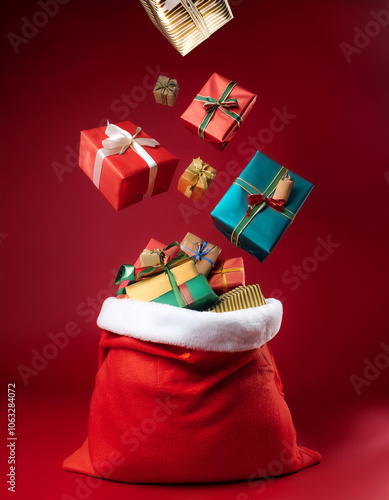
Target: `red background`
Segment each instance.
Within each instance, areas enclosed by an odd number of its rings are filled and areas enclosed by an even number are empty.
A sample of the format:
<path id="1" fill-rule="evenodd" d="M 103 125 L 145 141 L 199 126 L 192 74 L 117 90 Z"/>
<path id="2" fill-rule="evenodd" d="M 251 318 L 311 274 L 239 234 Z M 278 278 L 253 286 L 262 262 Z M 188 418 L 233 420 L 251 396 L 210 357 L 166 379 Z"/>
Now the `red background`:
<path id="1" fill-rule="evenodd" d="M 374 364 L 387 337 L 388 217 L 388 85 L 389 27 L 373 28 L 371 10 L 389 10 L 388 1 L 329 1 L 233 0 L 235 18 L 183 59 L 153 26 L 138 1 L 69 1 L 15 53 L 8 34 L 21 35 L 24 17 L 31 21 L 41 9 L 37 1 L 1 1 L 2 87 L 1 249 L 2 253 L 2 374 L 1 397 L 5 403 L 7 382 L 17 383 L 17 498 L 62 500 L 65 493 L 74 497 L 78 481 L 87 478 L 61 471 L 61 461 L 81 444 L 87 433 L 88 407 L 94 381 L 99 332 L 95 322 L 97 314 L 87 301 L 99 307 L 112 276 L 122 263 L 134 261 L 150 236 L 166 242 L 182 238 L 188 230 L 223 247 L 223 257 L 244 256 L 248 283 L 260 283 L 266 296 L 281 295 L 285 308 L 282 330 L 271 343 L 276 358 L 301 444 L 319 450 L 323 456 L 322 464 L 292 476 L 266 482 L 263 492 L 245 483 L 187 486 L 126 485 L 107 481 L 83 497 L 97 499 L 182 499 L 383 500 L 389 498 L 388 469 L 388 369 L 378 369 L 357 395 L 349 376 L 364 377 L 365 358 Z M 209 214 L 237 173 L 222 175 L 235 159 L 241 171 L 254 152 L 245 143 L 249 136 L 258 137 L 265 153 L 316 185 L 293 225 L 264 264 L 231 245 L 212 225 Z M 113 123 L 129 118 L 181 159 L 169 192 L 116 213 L 66 151 L 77 149 L 80 130 L 102 125 L 108 117 Z M 243 127 L 222 153 L 185 130 L 178 117 L 214 70 L 258 94 L 258 100 Z M 178 178 L 193 157 L 199 156 L 219 170 L 219 180 L 196 212 L 184 218 L 181 207 L 195 207 L 175 190 Z M 41 352 L 50 341 L 47 334 L 61 332 L 70 321 L 76 322 L 80 331 L 58 355 L 24 384 L 17 367 L 31 367 L 32 349 Z M 180 94 L 173 109 L 154 103 L 147 66 L 179 80 Z M 355 27 L 374 33 L 348 63 L 339 44 L 354 44 Z M 270 139 L 267 133 L 274 111 L 284 109 L 295 117 Z M 1 445 L 2 470 L 0 488 L 6 492 L 6 407 L 2 404 Z M 319 262 L 313 258 L 320 237 L 339 244 L 325 260 Z M 56 161 L 68 169 L 59 178 L 53 169 Z M 296 265 L 309 270 L 296 281 Z M 120 101 L 122 94 L 130 95 L 131 109 Z"/>

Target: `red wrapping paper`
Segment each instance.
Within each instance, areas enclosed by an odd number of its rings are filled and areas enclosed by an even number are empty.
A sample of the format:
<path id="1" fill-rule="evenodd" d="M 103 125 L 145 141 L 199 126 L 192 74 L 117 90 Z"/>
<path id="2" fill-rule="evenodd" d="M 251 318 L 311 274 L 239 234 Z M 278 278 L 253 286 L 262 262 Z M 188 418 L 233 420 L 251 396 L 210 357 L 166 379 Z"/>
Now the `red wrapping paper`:
<path id="1" fill-rule="evenodd" d="M 218 149 L 222 150 L 233 137 L 240 127 L 234 119 L 226 115 L 222 110 L 218 109 L 206 127 L 204 135 L 204 140 L 212 143 Z M 233 89 L 227 98 L 237 98 L 239 106 L 228 108 L 228 110 L 240 115 L 244 121 L 251 110 L 257 98 L 256 94 L 251 93 L 238 84 Z M 206 116 L 207 112 L 203 106 L 203 102 L 193 100 L 181 117 L 186 127 L 195 134 L 198 135 L 198 129 Z M 219 99 L 226 87 L 232 81 L 216 73 L 214 73 L 198 93 L 199 95 L 208 96 Z"/>
<path id="2" fill-rule="evenodd" d="M 119 210 L 143 200 L 143 194 L 147 191 L 149 179 L 149 168 L 146 162 L 129 147 L 123 155 L 115 154 L 104 159 L 100 180 L 99 189 L 115 209 Z M 153 191 L 153 196 L 163 192 L 168 189 L 179 160 L 162 146 L 152 147 L 143 146 L 158 165 L 158 169 Z M 105 132 L 106 126 L 101 127 L 81 132 L 79 164 L 81 168 L 92 181 L 95 161 L 97 151 L 102 147 L 102 141 L 107 138 Z M 136 125 L 128 121 L 116 124 L 133 135 L 136 131 Z M 142 138 L 150 138 L 150 136 L 142 130 L 137 137 Z"/>
<path id="3" fill-rule="evenodd" d="M 237 287 L 245 284 L 245 280 L 244 263 L 242 257 L 223 260 L 218 260 L 209 277 L 209 283 L 213 291 L 219 295 L 227 292 Z M 225 272 L 220 272 L 219 270 L 223 265 Z M 223 273 L 225 278 L 223 280 Z M 240 269 L 235 271 L 234 269 Z"/>
<path id="4" fill-rule="evenodd" d="M 142 249 L 142 251 L 146 249 L 149 250 L 160 249 L 162 250 L 166 245 L 153 238 L 151 238 L 147 245 Z M 141 264 L 140 255 L 134 265 L 136 269 L 141 267 Z"/>

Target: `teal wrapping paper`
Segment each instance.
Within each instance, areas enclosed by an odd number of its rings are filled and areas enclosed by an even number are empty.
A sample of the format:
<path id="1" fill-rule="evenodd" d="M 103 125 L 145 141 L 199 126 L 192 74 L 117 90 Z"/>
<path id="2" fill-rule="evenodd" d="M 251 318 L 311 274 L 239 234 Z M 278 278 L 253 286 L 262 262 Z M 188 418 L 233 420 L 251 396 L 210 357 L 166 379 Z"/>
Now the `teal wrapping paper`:
<path id="1" fill-rule="evenodd" d="M 262 263 L 278 242 L 292 221 L 290 218 L 268 206 L 264 206 L 252 219 L 240 234 L 236 246 L 245 250 L 254 256 Z M 211 214 L 213 223 L 230 241 L 234 230 L 242 220 L 248 209 L 248 192 L 240 186 L 233 183 Z M 258 151 L 240 175 L 239 178 L 264 193 L 274 179 L 277 174 L 283 167 L 262 153 Z M 313 188 L 313 184 L 292 172 L 287 171 L 294 183 L 289 197 L 285 205 L 286 209 L 296 215 Z M 275 188 L 265 196 L 271 197 Z M 252 194 L 259 191 L 252 190 Z"/>

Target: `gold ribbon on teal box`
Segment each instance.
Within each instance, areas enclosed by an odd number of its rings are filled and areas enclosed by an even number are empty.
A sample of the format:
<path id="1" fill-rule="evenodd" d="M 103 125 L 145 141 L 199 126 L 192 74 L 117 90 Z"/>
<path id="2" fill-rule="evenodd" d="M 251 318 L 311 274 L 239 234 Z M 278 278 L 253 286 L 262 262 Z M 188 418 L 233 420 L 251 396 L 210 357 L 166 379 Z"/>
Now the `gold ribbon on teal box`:
<path id="1" fill-rule="evenodd" d="M 231 237 L 231 242 L 236 246 L 238 246 L 240 236 L 244 230 L 259 212 L 268 207 L 275 209 L 269 201 L 269 197 L 275 190 L 279 182 L 288 175 L 288 169 L 281 167 L 281 168 L 263 192 L 240 177 L 235 180 L 234 183 L 243 189 L 248 193 L 248 199 L 253 195 L 261 195 L 262 202 L 254 206 L 249 205 L 249 209 L 245 216 L 239 222 L 232 232 Z M 276 210 L 292 221 L 294 220 L 295 214 L 283 206 L 282 210 Z"/>

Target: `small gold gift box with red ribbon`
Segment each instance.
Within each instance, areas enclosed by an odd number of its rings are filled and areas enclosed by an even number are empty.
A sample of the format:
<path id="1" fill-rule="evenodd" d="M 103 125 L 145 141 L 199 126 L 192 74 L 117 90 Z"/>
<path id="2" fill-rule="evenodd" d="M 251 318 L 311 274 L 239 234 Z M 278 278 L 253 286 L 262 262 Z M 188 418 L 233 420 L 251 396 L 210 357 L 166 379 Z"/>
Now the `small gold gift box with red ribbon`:
<path id="1" fill-rule="evenodd" d="M 179 180 L 177 188 L 179 192 L 180 192 L 195 202 L 199 201 L 210 186 L 216 175 L 217 171 L 199 158 L 195 158 L 183 173 Z"/>

